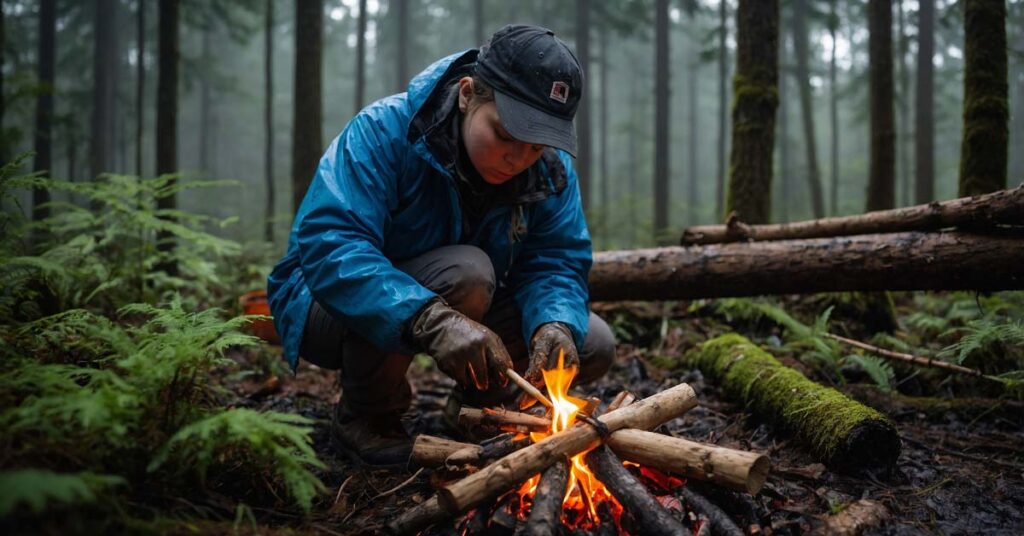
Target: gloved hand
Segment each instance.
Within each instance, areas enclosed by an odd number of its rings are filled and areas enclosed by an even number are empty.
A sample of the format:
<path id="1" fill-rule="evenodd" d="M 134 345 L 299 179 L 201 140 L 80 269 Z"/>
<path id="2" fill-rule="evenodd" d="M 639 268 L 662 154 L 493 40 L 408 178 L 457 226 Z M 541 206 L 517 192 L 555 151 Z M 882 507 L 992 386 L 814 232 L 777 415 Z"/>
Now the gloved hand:
<path id="1" fill-rule="evenodd" d="M 440 369 L 455 380 L 461 386 L 466 386 L 469 380 L 473 381 L 478 390 L 487 390 L 490 379 L 500 380 L 503 387 L 508 381 L 504 371 L 513 366 L 508 353 L 499 337 L 489 329 L 451 308 L 441 299 L 428 303 L 410 322 L 409 336 L 421 349 L 432 356 Z"/>
<path id="2" fill-rule="evenodd" d="M 564 351 L 563 364 L 564 368 L 579 367 L 579 358 L 572 334 L 568 326 L 559 322 L 551 322 L 542 325 L 536 330 L 531 340 L 529 366 L 524 378 L 542 388 L 544 384 L 541 370 L 556 368 L 560 350 Z"/>

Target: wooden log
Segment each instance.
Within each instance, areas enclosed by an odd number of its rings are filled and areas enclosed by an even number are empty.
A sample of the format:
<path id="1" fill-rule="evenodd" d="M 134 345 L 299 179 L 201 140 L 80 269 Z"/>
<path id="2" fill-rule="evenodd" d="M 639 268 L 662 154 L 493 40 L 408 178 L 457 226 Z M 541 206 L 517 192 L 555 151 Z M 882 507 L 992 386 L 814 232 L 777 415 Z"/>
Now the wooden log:
<path id="1" fill-rule="evenodd" d="M 423 434 L 416 436 L 412 449 L 410 460 L 413 464 L 423 467 L 433 468 L 441 466 L 454 453 L 463 450 L 472 451 L 476 455 L 469 458 L 479 460 L 480 446 Z"/>
<path id="2" fill-rule="evenodd" d="M 695 226 L 685 229 L 680 240 L 680 245 L 712 244 L 747 240 L 762 241 L 819 238 L 864 234 L 935 230 L 953 227 L 967 227 L 975 230 L 1002 224 L 1015 225 L 1024 225 L 1024 187 L 1018 187 L 982 195 L 889 210 L 869 212 L 865 214 L 841 217 L 833 217 L 781 224 L 749 225 L 741 222 L 732 213 L 724 225 L 709 225 Z"/>
<path id="3" fill-rule="evenodd" d="M 623 465 L 621 460 L 606 446 L 602 445 L 587 453 L 584 458 L 587 466 L 621 504 L 624 510 L 632 519 L 635 526 L 630 528 L 632 533 L 657 535 L 688 536 L 692 533 L 668 512 L 641 482 L 636 479 Z"/>
<path id="4" fill-rule="evenodd" d="M 399 535 L 412 533 L 449 518 L 451 514 L 440 505 L 437 494 L 422 503 L 405 510 L 395 519 L 385 524 L 384 531 L 389 534 Z"/>
<path id="5" fill-rule="evenodd" d="M 568 481 L 569 463 L 566 459 L 553 464 L 543 472 L 535 492 L 530 512 L 525 525 L 517 534 L 530 535 L 552 536 L 557 535 Z"/>
<path id="6" fill-rule="evenodd" d="M 861 499 L 850 504 L 837 514 L 827 517 L 822 524 L 811 531 L 814 535 L 845 536 L 856 536 L 869 529 L 878 527 L 892 515 L 889 511 L 881 502 L 868 499 Z"/>
<path id="7" fill-rule="evenodd" d="M 685 487 L 680 490 L 680 494 L 689 507 L 703 516 L 707 518 L 711 534 L 726 536 L 744 536 L 743 532 L 728 516 L 724 511 L 701 495 L 693 490 Z"/>
<path id="8" fill-rule="evenodd" d="M 835 238 L 728 244 L 688 247 L 671 247 L 595 253 L 589 280 L 591 299 L 595 301 L 635 300 L 663 300 L 848 291 L 897 290 L 1001 290 L 1024 289 L 1024 244 L 1020 236 L 989 236 L 959 232 L 924 233 L 912 232 Z"/>
<path id="9" fill-rule="evenodd" d="M 596 428 L 587 423 L 577 423 L 567 430 L 549 436 L 541 441 L 515 452 L 458 482 L 450 484 L 438 492 L 439 503 L 453 514 L 461 513 L 478 503 L 515 486 L 554 463 L 594 447 L 600 443 L 600 434 Z M 696 406 L 697 402 L 693 389 L 688 384 L 680 384 L 672 388 L 604 415 L 599 419 L 611 433 L 624 428 L 650 429 L 682 414 Z"/>
<path id="10" fill-rule="evenodd" d="M 492 409 L 488 408 L 482 409 L 463 407 L 459 415 L 459 424 L 468 427 L 492 427 L 507 431 L 521 432 L 538 431 L 549 431 L 552 423 L 549 419 L 528 414 L 501 409 Z"/>
<path id="11" fill-rule="evenodd" d="M 609 437 L 607 444 L 620 458 L 690 478 L 712 482 L 727 488 L 752 494 L 757 494 L 766 480 L 770 467 L 769 457 L 762 454 L 709 445 L 656 433 L 626 428 Z"/>
<path id="12" fill-rule="evenodd" d="M 817 457 L 834 468 L 847 471 L 860 471 L 892 468 L 901 450 L 900 437 L 893 422 L 878 412 L 850 399 L 834 389 L 825 387 L 809 380 L 796 370 L 784 366 L 769 354 L 740 335 L 727 334 L 708 341 L 683 356 L 682 364 L 699 368 L 707 377 L 720 383 L 727 394 L 764 419 L 791 433 Z"/>
<path id="13" fill-rule="evenodd" d="M 412 463 L 422 467 L 435 468 L 443 466 L 456 467 L 472 466 L 479 467 L 491 460 L 495 460 L 531 444 L 529 437 L 521 437 L 517 439 L 514 434 L 509 433 L 497 436 L 484 441 L 479 445 L 430 436 L 425 434 L 418 435 L 414 442 L 410 459 Z"/>

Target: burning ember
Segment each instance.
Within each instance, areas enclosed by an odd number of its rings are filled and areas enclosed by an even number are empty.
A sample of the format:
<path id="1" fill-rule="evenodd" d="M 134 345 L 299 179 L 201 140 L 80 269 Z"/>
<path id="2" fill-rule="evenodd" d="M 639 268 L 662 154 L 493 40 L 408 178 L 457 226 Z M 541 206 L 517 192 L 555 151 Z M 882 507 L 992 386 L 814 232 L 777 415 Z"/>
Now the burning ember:
<path id="1" fill-rule="evenodd" d="M 585 451 L 572 457 L 566 494 L 563 500 L 562 522 L 571 527 L 576 526 L 587 528 L 601 524 L 597 505 L 606 502 L 617 526 L 623 510 L 621 505 L 587 467 L 584 461 Z M 586 406 L 586 401 L 568 395 L 568 390 L 578 371 L 578 367 L 564 367 L 564 354 L 561 350 L 556 368 L 543 371 L 544 380 L 552 406 L 552 422 L 550 431 L 529 433 L 531 439 L 535 444 L 552 434 L 568 429 L 575 423 L 578 412 Z M 521 502 L 532 501 L 540 480 L 540 475 L 536 475 L 523 484 L 518 491 Z"/>

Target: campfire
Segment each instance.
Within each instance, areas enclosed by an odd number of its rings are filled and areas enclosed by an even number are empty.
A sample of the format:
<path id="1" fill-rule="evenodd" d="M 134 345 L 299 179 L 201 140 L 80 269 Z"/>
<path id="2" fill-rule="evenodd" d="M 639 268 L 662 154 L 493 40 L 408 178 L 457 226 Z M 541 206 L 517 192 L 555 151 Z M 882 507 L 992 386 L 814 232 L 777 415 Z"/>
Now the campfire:
<path id="1" fill-rule="evenodd" d="M 467 514 L 459 523 L 460 534 L 472 534 L 497 526 L 527 534 L 556 534 L 561 526 L 573 530 L 645 534 L 692 534 L 681 522 L 683 507 L 673 493 L 685 486 L 686 479 L 704 480 L 733 490 L 755 495 L 767 477 L 769 462 L 764 455 L 710 445 L 647 431 L 683 414 L 698 404 L 693 389 L 683 383 L 640 401 L 624 390 L 598 415 L 599 401 L 573 397 L 567 393 L 578 369 L 565 366 L 560 355 L 557 368 L 543 372 L 548 395 L 534 394 L 548 408 L 545 417 L 501 409 L 461 408 L 459 422 L 470 429 L 490 428 L 505 432 L 475 445 L 424 435 L 417 437 L 411 462 L 459 479 L 445 483 L 434 497 L 409 510 L 387 525 L 389 532 L 399 534 L 414 533 L 454 515 Z M 693 516 L 692 528 L 708 521 Z"/>

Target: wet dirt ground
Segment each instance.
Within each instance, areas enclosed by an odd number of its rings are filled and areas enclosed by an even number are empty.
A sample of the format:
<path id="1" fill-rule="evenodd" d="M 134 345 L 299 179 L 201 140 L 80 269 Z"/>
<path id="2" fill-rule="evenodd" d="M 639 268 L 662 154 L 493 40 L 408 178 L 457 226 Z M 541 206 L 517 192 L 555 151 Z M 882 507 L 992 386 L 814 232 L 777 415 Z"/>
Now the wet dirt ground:
<path id="1" fill-rule="evenodd" d="M 1024 416 L 1018 411 L 1000 407 L 971 416 L 952 412 L 923 412 L 890 403 L 889 396 L 862 397 L 897 422 L 904 445 L 896 467 L 889 474 L 838 474 L 817 462 L 799 445 L 755 419 L 728 400 L 696 370 L 667 371 L 652 364 L 652 355 L 686 351 L 686 341 L 672 347 L 639 337 L 630 344 L 619 344 L 617 361 L 607 376 L 594 384 L 574 388 L 575 393 L 608 401 L 625 388 L 642 398 L 684 381 L 696 390 L 700 405 L 681 418 L 666 423 L 659 431 L 697 441 L 770 454 L 773 471 L 761 492 L 751 500 L 699 483 L 689 483 L 724 510 L 745 532 L 778 535 L 830 532 L 829 516 L 843 516 L 848 505 L 865 498 L 885 506 L 875 512 L 885 520 L 862 528 L 865 534 L 1024 534 Z M 244 404 L 263 409 L 294 412 L 316 420 L 315 449 L 329 468 L 320 475 L 331 491 L 308 520 L 297 526 L 295 520 L 267 515 L 261 522 L 317 533 L 334 534 L 373 533 L 399 513 L 433 496 L 436 480 L 428 470 L 375 470 L 351 463 L 331 446 L 328 427 L 332 407 L 339 397 L 335 373 L 304 364 L 294 376 L 249 384 Z M 446 435 L 440 414 L 452 382 L 434 369 L 414 364 L 408 376 L 416 394 L 406 424 L 411 432 Z M 431 530 L 430 534 L 456 534 L 459 518 Z M 482 533 L 506 534 L 510 531 L 493 526 Z"/>

